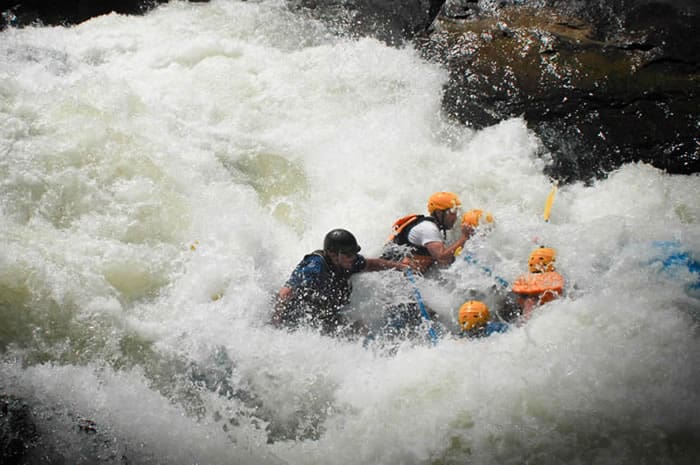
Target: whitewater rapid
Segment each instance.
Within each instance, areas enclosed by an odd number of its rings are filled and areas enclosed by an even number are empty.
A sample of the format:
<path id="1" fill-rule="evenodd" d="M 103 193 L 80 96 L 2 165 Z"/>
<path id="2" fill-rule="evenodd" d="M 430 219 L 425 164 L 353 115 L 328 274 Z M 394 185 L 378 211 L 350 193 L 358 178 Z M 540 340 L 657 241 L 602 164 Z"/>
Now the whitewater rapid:
<path id="1" fill-rule="evenodd" d="M 700 177 L 668 175 L 646 164 L 630 163 L 595 183 L 559 186 L 549 223 L 541 215 L 553 182 L 542 173 L 550 159 L 524 120 L 515 118 L 477 132 L 452 122 L 441 111 L 441 93 L 448 74 L 437 66 L 424 62 L 410 45 L 394 49 L 372 39 L 345 39 L 318 22 L 287 11 L 281 1 L 213 1 L 206 3 L 171 2 L 141 17 L 106 15 L 73 27 L 7 29 L 0 38 L 0 394 L 28 401 L 41 436 L 40 447 L 73 463 L 123 463 L 185 464 L 262 463 L 318 464 L 693 463 L 700 435 L 698 322 L 700 298 L 691 288 L 698 276 L 686 269 L 664 270 L 661 240 L 700 260 Z M 529 251 L 541 244 L 557 248 L 559 268 L 567 279 L 566 297 L 542 307 L 525 326 L 473 343 L 444 337 L 438 344 L 405 344 L 393 354 L 305 331 L 289 333 L 268 327 L 272 298 L 302 256 L 319 247 L 327 230 L 344 226 L 356 235 L 366 256 L 377 257 L 395 219 L 408 213 L 424 213 L 427 196 L 442 189 L 458 193 L 466 207 L 493 212 L 496 227 L 470 241 L 466 251 L 509 282 L 525 271 Z M 479 268 L 459 259 L 436 280 L 418 280 L 425 303 L 450 322 L 471 290 L 487 291 L 495 281 Z M 366 320 L 377 319 L 395 289 L 407 285 L 403 275 L 388 271 L 357 276 L 351 311 Z M 29 451 L 31 463 L 53 463 L 44 455 Z"/>

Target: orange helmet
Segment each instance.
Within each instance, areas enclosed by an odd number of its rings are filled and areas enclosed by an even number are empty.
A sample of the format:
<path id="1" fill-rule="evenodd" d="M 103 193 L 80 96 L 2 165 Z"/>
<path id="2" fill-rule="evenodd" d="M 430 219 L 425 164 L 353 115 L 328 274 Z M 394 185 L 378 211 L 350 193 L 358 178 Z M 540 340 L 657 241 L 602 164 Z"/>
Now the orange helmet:
<path id="1" fill-rule="evenodd" d="M 488 307 L 481 301 L 472 300 L 466 302 L 460 307 L 459 314 L 459 323 L 462 330 L 467 331 L 473 328 L 483 326 L 488 322 L 490 315 Z"/>
<path id="2" fill-rule="evenodd" d="M 428 211 L 431 215 L 437 210 L 446 210 L 460 208 L 461 206 L 461 202 L 459 198 L 456 194 L 449 192 L 437 192 L 430 196 L 427 206 Z"/>
<path id="3" fill-rule="evenodd" d="M 528 261 L 529 271 L 532 273 L 538 273 L 555 271 L 556 251 L 555 249 L 549 248 L 543 246 L 536 249 L 531 253 Z"/>
<path id="4" fill-rule="evenodd" d="M 481 224 L 489 223 L 493 223 L 494 219 L 491 213 L 487 212 L 485 213 L 479 209 L 472 209 L 464 214 L 462 218 L 462 224 L 467 224 L 473 227 L 477 227 Z"/>

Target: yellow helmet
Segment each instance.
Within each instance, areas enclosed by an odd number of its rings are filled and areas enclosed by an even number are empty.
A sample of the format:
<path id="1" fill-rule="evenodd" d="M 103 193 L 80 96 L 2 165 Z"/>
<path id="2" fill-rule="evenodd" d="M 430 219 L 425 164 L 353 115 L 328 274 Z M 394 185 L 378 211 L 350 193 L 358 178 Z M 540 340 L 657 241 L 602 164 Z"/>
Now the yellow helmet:
<path id="1" fill-rule="evenodd" d="M 491 213 L 488 212 L 484 213 L 481 209 L 472 209 L 464 214 L 462 218 L 462 224 L 468 224 L 473 227 L 477 227 L 481 224 L 489 223 L 493 223 L 494 219 Z"/>
<path id="2" fill-rule="evenodd" d="M 430 196 L 427 206 L 428 211 L 431 215 L 435 210 L 447 210 L 461 207 L 461 202 L 459 198 L 456 194 L 449 192 L 437 192 Z"/>
<path id="3" fill-rule="evenodd" d="M 460 307 L 459 314 L 459 323 L 462 330 L 467 331 L 473 328 L 483 326 L 488 322 L 490 315 L 488 307 L 481 301 L 472 300 L 466 302 Z"/>
<path id="4" fill-rule="evenodd" d="M 528 261 L 529 271 L 532 273 L 538 273 L 555 271 L 556 251 L 555 249 L 549 248 L 543 246 L 536 249 L 531 253 Z"/>

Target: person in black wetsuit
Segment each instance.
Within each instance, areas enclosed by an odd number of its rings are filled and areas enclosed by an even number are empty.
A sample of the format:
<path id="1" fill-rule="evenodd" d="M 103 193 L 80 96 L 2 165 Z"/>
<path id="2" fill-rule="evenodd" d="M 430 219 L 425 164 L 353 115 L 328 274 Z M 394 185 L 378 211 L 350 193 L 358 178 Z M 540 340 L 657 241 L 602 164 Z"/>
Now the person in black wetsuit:
<path id="1" fill-rule="evenodd" d="M 342 310 L 350 301 L 352 289 L 351 276 L 356 273 L 389 269 L 405 270 L 407 265 L 379 258 L 366 258 L 358 253 L 362 250 L 353 234 L 344 229 L 335 229 L 326 234 L 322 250 L 317 250 L 305 256 L 294 269 L 289 278 L 278 292 L 271 321 L 274 327 L 285 327 L 291 329 L 304 325 L 319 329 L 321 333 L 326 335 L 343 334 L 359 330 L 358 326 L 351 327 Z"/>

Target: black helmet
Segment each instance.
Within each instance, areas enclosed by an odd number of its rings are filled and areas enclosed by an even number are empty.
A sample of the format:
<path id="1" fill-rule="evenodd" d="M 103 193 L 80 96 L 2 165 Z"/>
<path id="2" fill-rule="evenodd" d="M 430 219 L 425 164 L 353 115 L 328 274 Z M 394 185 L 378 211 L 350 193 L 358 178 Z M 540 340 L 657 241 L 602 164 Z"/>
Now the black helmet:
<path id="1" fill-rule="evenodd" d="M 358 244 L 353 234 L 344 229 L 334 229 L 326 234 L 323 247 L 325 251 L 338 252 L 348 255 L 352 255 L 358 253 L 361 248 Z"/>

